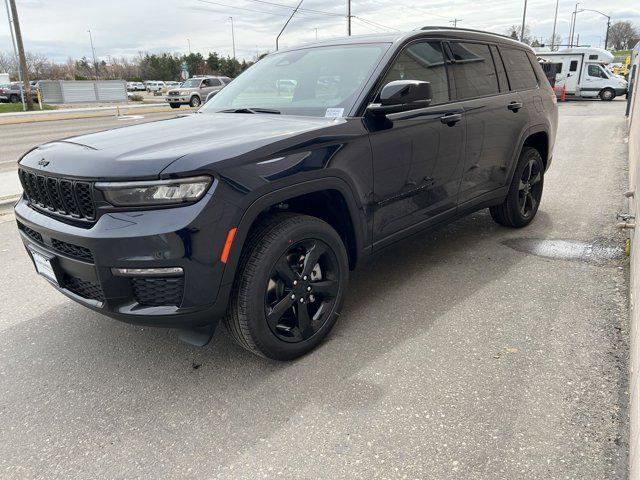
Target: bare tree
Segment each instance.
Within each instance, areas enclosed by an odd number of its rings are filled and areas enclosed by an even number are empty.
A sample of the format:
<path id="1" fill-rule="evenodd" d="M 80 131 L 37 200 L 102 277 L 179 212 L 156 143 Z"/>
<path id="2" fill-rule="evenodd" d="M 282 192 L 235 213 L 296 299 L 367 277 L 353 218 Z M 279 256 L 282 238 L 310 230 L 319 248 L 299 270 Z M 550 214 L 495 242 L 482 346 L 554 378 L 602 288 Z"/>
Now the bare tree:
<path id="1" fill-rule="evenodd" d="M 637 28 L 630 22 L 626 21 L 618 21 L 611 25 L 609 32 L 609 39 L 615 50 L 623 50 L 629 48 L 631 41 L 638 38 L 640 35 Z"/>
<path id="2" fill-rule="evenodd" d="M 557 51 L 562 41 L 562 36 L 556 33 L 554 38 L 553 39 L 550 35 L 549 37 L 546 41 L 546 46 L 548 46 L 553 51 Z"/>
<path id="3" fill-rule="evenodd" d="M 522 31 L 522 26 L 518 25 L 511 25 L 506 31 L 506 35 L 518 40 L 522 39 L 523 43 L 531 44 L 534 39 L 532 38 L 530 27 L 525 24 L 524 35 L 521 35 Z"/>

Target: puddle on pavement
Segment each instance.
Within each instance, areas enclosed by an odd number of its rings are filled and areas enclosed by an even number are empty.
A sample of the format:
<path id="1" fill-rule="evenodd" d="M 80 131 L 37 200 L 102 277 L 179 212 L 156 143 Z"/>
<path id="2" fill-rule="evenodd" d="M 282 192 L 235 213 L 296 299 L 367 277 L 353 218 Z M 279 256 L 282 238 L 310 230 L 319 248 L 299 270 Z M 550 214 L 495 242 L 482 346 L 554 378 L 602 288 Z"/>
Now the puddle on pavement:
<path id="1" fill-rule="evenodd" d="M 581 261 L 596 264 L 609 264 L 617 260 L 624 258 L 624 247 L 613 244 L 596 241 L 590 243 L 572 240 L 547 239 L 517 238 L 506 240 L 502 243 L 506 246 L 520 252 L 529 253 L 540 257 L 573 261 Z"/>

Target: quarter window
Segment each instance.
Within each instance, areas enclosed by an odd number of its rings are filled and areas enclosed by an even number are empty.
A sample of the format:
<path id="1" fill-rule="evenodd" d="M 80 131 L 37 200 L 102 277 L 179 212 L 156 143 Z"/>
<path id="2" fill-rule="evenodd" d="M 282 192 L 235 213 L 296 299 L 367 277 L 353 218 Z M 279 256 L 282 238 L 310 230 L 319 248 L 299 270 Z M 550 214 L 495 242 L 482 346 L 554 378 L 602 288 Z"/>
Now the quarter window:
<path id="1" fill-rule="evenodd" d="M 506 47 L 501 47 L 502 58 L 510 81 L 512 90 L 524 90 L 534 88 L 538 85 L 537 78 L 527 54 L 524 50 Z"/>
<path id="2" fill-rule="evenodd" d="M 443 52 L 440 42 L 421 42 L 410 45 L 403 50 L 396 59 L 384 78 L 382 85 L 398 80 L 413 80 L 426 81 L 431 83 L 432 93 L 432 104 L 439 104 L 449 102 L 449 89 Z"/>
<path id="3" fill-rule="evenodd" d="M 493 60 L 488 45 L 471 43 L 451 43 L 450 46 L 454 61 L 451 65 L 454 75 L 456 94 L 457 99 L 461 100 L 495 94 L 499 92 L 498 80 Z"/>

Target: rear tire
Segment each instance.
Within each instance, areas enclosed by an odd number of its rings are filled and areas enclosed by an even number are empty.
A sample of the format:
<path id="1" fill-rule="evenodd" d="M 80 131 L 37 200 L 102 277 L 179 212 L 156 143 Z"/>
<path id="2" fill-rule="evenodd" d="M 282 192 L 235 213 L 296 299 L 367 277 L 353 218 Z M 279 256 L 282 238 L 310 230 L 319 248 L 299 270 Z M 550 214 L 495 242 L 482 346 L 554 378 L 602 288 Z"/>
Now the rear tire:
<path id="1" fill-rule="evenodd" d="M 257 355 L 277 360 L 290 360 L 303 355 L 317 347 L 332 329 L 340 312 L 348 280 L 348 259 L 344 243 L 336 231 L 326 222 L 311 216 L 284 213 L 269 217 L 253 229 L 244 247 L 229 304 L 225 324 L 232 337 L 239 345 Z"/>
<path id="2" fill-rule="evenodd" d="M 611 101 L 616 97 L 616 93 L 613 89 L 607 88 L 605 88 L 605 89 L 601 91 L 599 95 L 601 100 L 606 101 Z"/>
<path id="3" fill-rule="evenodd" d="M 506 198 L 501 205 L 490 207 L 490 214 L 497 223 L 508 227 L 519 228 L 526 226 L 532 221 L 536 214 L 541 200 L 544 181 L 544 167 L 540 153 L 535 148 L 524 147 L 520 155 L 516 169 Z"/>

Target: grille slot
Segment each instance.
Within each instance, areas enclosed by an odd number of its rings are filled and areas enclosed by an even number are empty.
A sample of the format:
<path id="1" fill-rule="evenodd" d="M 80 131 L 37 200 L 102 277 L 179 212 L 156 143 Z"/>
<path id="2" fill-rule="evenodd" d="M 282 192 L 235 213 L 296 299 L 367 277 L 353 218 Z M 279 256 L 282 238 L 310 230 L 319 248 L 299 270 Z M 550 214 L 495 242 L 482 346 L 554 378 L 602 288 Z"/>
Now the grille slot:
<path id="1" fill-rule="evenodd" d="M 65 273 L 63 278 L 64 288 L 77 295 L 83 298 L 97 301 L 104 302 L 104 295 L 100 286 L 88 281 L 83 280 Z"/>
<path id="2" fill-rule="evenodd" d="M 55 239 L 51 239 L 51 245 L 59 252 L 67 255 L 73 257 L 90 262 L 93 262 L 93 256 L 91 251 L 87 248 L 68 243 Z"/>
<path id="3" fill-rule="evenodd" d="M 22 231 L 32 240 L 38 243 L 43 243 L 43 238 L 41 234 L 23 224 L 19 222 L 18 223 L 18 228 Z"/>
<path id="4" fill-rule="evenodd" d="M 77 219 L 92 221 L 96 219 L 96 210 L 93 192 L 93 183 L 69 180 L 62 178 L 38 175 L 20 168 L 19 177 L 26 196 L 33 205 L 61 215 L 70 216 Z"/>
<path id="5" fill-rule="evenodd" d="M 159 277 L 157 278 L 132 278 L 131 283 L 134 297 L 139 304 L 145 306 L 181 306 L 184 288 L 184 277 Z"/>

